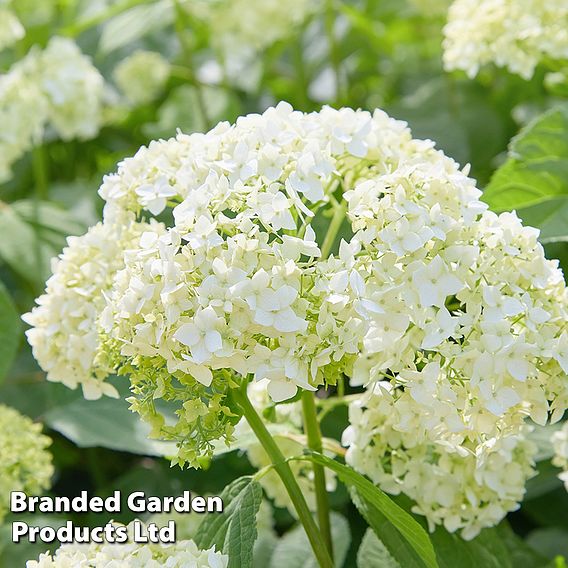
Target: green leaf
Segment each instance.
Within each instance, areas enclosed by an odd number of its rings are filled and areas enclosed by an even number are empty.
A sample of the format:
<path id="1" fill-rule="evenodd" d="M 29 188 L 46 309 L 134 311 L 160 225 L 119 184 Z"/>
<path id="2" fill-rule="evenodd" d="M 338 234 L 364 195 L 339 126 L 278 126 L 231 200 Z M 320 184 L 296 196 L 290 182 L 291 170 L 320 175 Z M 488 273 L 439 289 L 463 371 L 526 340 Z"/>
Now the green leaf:
<path id="1" fill-rule="evenodd" d="M 368 529 L 365 534 L 358 551 L 357 558 L 357 564 L 358 568 L 367 568 L 373 566 L 384 568 L 401 568 L 401 565 L 393 558 L 384 544 L 376 535 L 372 529 Z"/>
<path id="2" fill-rule="evenodd" d="M 21 323 L 19 314 L 9 294 L 4 285 L 0 281 L 0 381 L 2 381 L 10 368 L 17 352 L 19 344 L 21 327 Z"/>
<path id="3" fill-rule="evenodd" d="M 527 538 L 528 545 L 545 556 L 546 558 L 553 559 L 558 555 L 568 557 L 568 530 L 557 527 L 543 528 L 532 531 Z"/>
<path id="4" fill-rule="evenodd" d="M 149 425 L 141 421 L 137 415 L 128 409 L 128 404 L 122 397 L 117 399 L 104 397 L 96 401 L 87 401 L 80 394 L 75 399 L 54 407 L 45 414 L 44 421 L 49 427 L 59 432 L 80 447 L 101 447 L 143 455 L 160 456 L 174 455 L 175 451 L 174 444 L 148 439 L 150 429 Z"/>
<path id="5" fill-rule="evenodd" d="M 402 542 L 409 545 L 411 549 L 418 559 L 418 566 L 438 567 L 433 546 L 428 535 L 422 526 L 408 513 L 400 507 L 382 491 L 366 478 L 356 472 L 351 468 L 316 452 L 311 452 L 307 458 L 336 472 L 345 485 L 352 489 L 356 495 L 355 504 L 364 509 L 363 515 L 381 539 L 388 546 L 380 532 L 376 529 L 383 525 L 385 520 L 393 526 L 400 535 Z M 412 564 L 406 564 L 389 548 L 390 553 L 406 567 L 410 568 Z M 377 519 L 376 524 L 373 519 Z"/>
<path id="6" fill-rule="evenodd" d="M 509 552 L 496 529 L 487 529 L 483 531 L 474 540 L 466 541 L 454 533 L 450 533 L 443 528 L 438 527 L 431 536 L 436 552 L 440 568 L 477 568 L 513 568 Z"/>
<path id="7" fill-rule="evenodd" d="M 318 568 L 317 560 L 311 551 L 310 543 L 302 525 L 298 525 L 283 536 L 278 542 L 272 556 L 270 564 L 270 568 Z M 348 521 L 341 515 L 332 511 L 331 516 L 331 525 L 333 548 L 334 562 L 336 566 L 343 566 L 351 541 L 351 534 Z"/>
<path id="8" fill-rule="evenodd" d="M 550 199 L 568 194 L 568 105 L 563 105 L 545 113 L 527 125 L 511 142 L 509 149 L 509 158 L 494 174 L 483 195 L 483 199 L 495 210 L 500 211 L 529 206 Z"/>
<path id="9" fill-rule="evenodd" d="M 224 505 L 224 513 L 207 516 L 200 525 L 194 540 L 200 548 L 207 549 L 214 546 L 229 556 L 228 568 L 252 568 L 254 544 L 257 537 L 256 516 L 262 501 L 262 489 L 259 483 L 249 476 L 245 476 L 237 479 L 227 486 L 221 495 Z"/>
<path id="10" fill-rule="evenodd" d="M 394 559 L 404 568 L 424 568 L 425 562 L 420 555 L 379 509 L 363 498 L 357 489 L 352 487 L 350 493 L 353 502 L 357 508 Z"/>
<path id="11" fill-rule="evenodd" d="M 158 2 L 136 6 L 123 12 L 112 18 L 104 25 L 99 44 L 99 50 L 102 55 L 106 55 L 141 38 L 150 32 L 153 32 L 173 24 L 174 18 L 173 6 L 171 0 L 162 0 Z"/>
<path id="12" fill-rule="evenodd" d="M 543 244 L 559 242 L 568 242 L 568 196 L 566 196 L 544 201 L 521 209 L 517 211 L 519 217 L 523 220 L 524 224 L 539 228 L 541 232 L 539 239 Z"/>

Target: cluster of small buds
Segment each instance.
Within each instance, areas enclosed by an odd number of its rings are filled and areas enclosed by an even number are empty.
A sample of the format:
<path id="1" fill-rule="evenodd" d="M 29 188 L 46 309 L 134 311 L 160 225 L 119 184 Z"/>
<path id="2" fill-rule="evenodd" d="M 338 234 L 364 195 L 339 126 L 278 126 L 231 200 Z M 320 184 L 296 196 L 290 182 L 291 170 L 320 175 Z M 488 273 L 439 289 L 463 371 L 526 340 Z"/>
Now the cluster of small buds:
<path id="1" fill-rule="evenodd" d="M 554 456 L 552 460 L 552 464 L 562 469 L 562 471 L 558 476 L 565 486 L 568 492 L 568 422 L 565 422 L 560 430 L 555 432 L 552 437 L 552 442 L 554 450 Z"/>
<path id="2" fill-rule="evenodd" d="M 78 138 L 83 139 L 91 138 L 98 133 L 102 120 L 102 107 L 104 95 L 104 80 L 98 71 L 72 40 L 54 36 L 44 50 L 34 48 L 21 60 L 14 65 L 7 74 L 0 76 L 0 116 L 3 126 L 3 132 L 0 136 L 0 182 L 9 179 L 11 165 L 35 145 L 41 141 L 46 125 L 50 125 L 62 139 Z"/>
<path id="3" fill-rule="evenodd" d="M 492 63 L 500 67 L 505 67 L 511 72 L 528 80 L 532 77 L 536 66 L 545 59 L 561 61 L 568 58 L 568 6 L 564 0 L 455 0 L 448 12 L 448 21 L 444 29 L 444 65 L 447 71 L 459 69 L 466 71 L 470 78 L 475 77 L 482 66 Z"/>
<path id="4" fill-rule="evenodd" d="M 150 51 L 138 50 L 121 61 L 114 70 L 113 77 L 115 82 L 129 103 L 133 105 L 147 104 L 158 97 L 170 75 L 171 64 L 159 53 Z"/>
<path id="5" fill-rule="evenodd" d="M 50 438 L 42 434 L 42 426 L 9 407 L 0 404 L 0 525 L 9 509 L 9 500 L 11 491 L 23 491 L 31 495 L 39 494 L 50 487 L 53 470 L 51 455 L 46 449 L 51 443 Z"/>
<path id="6" fill-rule="evenodd" d="M 66 544 L 57 549 L 54 554 L 48 553 L 41 554 L 38 560 L 28 560 L 25 568 L 65 568 L 81 566 L 87 566 L 91 568 L 114 568 L 119 566 L 126 568 L 187 568 L 228 568 L 228 556 L 216 551 L 214 547 L 207 550 L 200 550 L 192 540 L 181 540 L 173 544 L 139 544 L 135 543 L 115 544 L 106 543 L 102 544 L 95 543 L 87 544 Z"/>

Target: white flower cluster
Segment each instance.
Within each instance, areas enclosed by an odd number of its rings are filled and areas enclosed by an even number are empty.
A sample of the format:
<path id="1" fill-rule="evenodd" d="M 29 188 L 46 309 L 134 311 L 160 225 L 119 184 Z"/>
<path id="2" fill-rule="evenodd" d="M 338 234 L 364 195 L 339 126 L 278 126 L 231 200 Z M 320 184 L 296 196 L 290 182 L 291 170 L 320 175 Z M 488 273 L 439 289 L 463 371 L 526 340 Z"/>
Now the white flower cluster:
<path id="1" fill-rule="evenodd" d="M 51 455 L 46 449 L 51 443 L 51 439 L 42 434 L 42 425 L 35 423 L 29 418 L 22 415 L 14 409 L 0 403 L 0 525 L 9 509 L 10 492 L 15 491 L 23 491 L 31 495 L 36 495 L 49 488 L 53 471 Z"/>
<path id="2" fill-rule="evenodd" d="M 275 402 L 291 398 L 299 388 L 313 390 L 320 384 L 333 384 L 343 372 L 356 385 L 371 385 L 357 419 L 346 435 L 349 463 L 389 490 L 415 495 L 418 509 L 432 521 L 472 537 L 481 527 L 495 523 L 522 498 L 524 480 L 531 474 L 532 446 L 524 440 L 524 419 L 529 416 L 539 424 L 560 419 L 568 404 L 568 294 L 556 262 L 547 261 L 534 229 L 523 227 L 516 215 L 488 213 L 473 180 L 429 141 L 414 140 L 406 125 L 382 113 L 325 108 L 319 113 L 303 114 L 282 103 L 261 115 L 242 116 L 233 126 L 223 122 L 209 132 L 153 143 L 119 165 L 118 173 L 106 177 L 99 193 L 106 200 L 104 225 L 118 224 L 126 213 L 171 218 L 170 226 L 148 225 L 135 245 L 124 246 L 122 264 L 105 296 L 105 306 L 95 324 L 102 336 L 100 359 L 132 378 L 133 408 L 153 426 L 153 435 L 178 441 L 177 463 L 198 464 L 203 454 L 211 454 L 214 440 L 230 441 L 238 417 L 227 393 L 246 376 L 267 381 L 267 392 Z M 463 491 L 431 493 L 428 502 L 412 489 L 417 468 L 449 462 L 438 470 L 443 488 L 455 470 L 465 474 Z M 327 258 L 333 238 L 318 241 L 315 231 L 324 216 L 334 216 L 333 228 L 345 213 L 344 229 L 354 235 L 340 244 L 338 254 Z M 513 462 L 508 475 L 513 480 L 502 494 L 502 465 L 509 457 Z M 419 460 L 405 457 L 416 445 L 429 450 Z M 383 440 L 380 424 L 387 419 L 394 436 Z M 411 469 L 398 471 L 398 454 Z M 473 476 L 476 468 L 486 472 L 482 481 Z M 372 383 L 392 384 L 376 392 Z M 386 475 L 373 474 L 380 463 Z M 173 414 L 164 412 L 163 403 L 172 406 Z"/>
<path id="3" fill-rule="evenodd" d="M 10 9 L 3 7 L 0 3 L 0 51 L 1 51 L 11 46 L 18 41 L 23 38 L 25 34 L 25 30 L 17 16 Z"/>
<path id="4" fill-rule="evenodd" d="M 428 436 L 419 423 L 424 421 L 439 429 L 440 421 L 429 413 L 425 421 L 418 413 L 428 411 L 418 406 L 408 394 L 396 399 L 390 382 L 379 382 L 361 399 L 350 405 L 350 425 L 343 435 L 343 442 L 348 445 L 347 462 L 356 469 L 366 474 L 384 490 L 392 494 L 404 493 L 415 502 L 413 512 L 426 516 L 432 531 L 440 523 L 451 533 L 459 529 L 465 539 L 472 539 L 485 527 L 497 525 L 509 511 L 516 510 L 524 495 L 526 480 L 535 473 L 533 468 L 536 446 L 525 437 L 527 430 L 515 429 L 498 436 L 486 437 L 479 443 L 460 442 L 458 433 L 451 441 L 434 435 Z"/>
<path id="5" fill-rule="evenodd" d="M 46 125 L 50 124 L 61 138 L 66 140 L 77 137 L 83 139 L 95 136 L 101 126 L 104 83 L 102 76 L 72 40 L 54 36 L 43 51 L 34 48 L 21 60 L 14 65 L 7 74 L 0 76 L 0 117 L 3 127 L 0 136 L 0 182 L 10 178 L 10 169 L 13 163 L 40 141 Z"/>
<path id="6" fill-rule="evenodd" d="M 68 245 L 59 257 L 52 261 L 52 275 L 47 283 L 45 293 L 37 299 L 37 306 L 29 313 L 23 316 L 24 321 L 33 326 L 26 334 L 35 358 L 46 372 L 48 380 L 62 383 L 73 389 L 81 384 L 85 398 L 96 399 L 102 395 L 119 396 L 111 384 L 103 381 L 109 374 L 108 364 L 99 355 L 100 345 L 98 329 L 98 320 L 105 305 L 105 294 L 111 286 L 114 274 L 123 267 L 122 252 L 130 246 L 134 247 L 142 232 L 150 227 L 125 217 L 120 224 L 96 224 L 84 236 L 68 238 Z"/>
<path id="7" fill-rule="evenodd" d="M 289 0 L 283 3 L 276 0 L 265 0 L 261 2 L 252 3 L 247 0 L 189 0 L 184 4 L 189 12 L 197 19 L 207 24 L 213 44 L 228 52 L 233 49 L 238 48 L 249 47 L 257 51 L 267 47 L 282 39 L 287 37 L 311 15 L 316 12 L 320 4 L 320 0 Z"/>
<path id="8" fill-rule="evenodd" d="M 87 566 L 91 568 L 114 568 L 119 566 L 125 568 L 226 568 L 228 564 L 228 556 L 216 551 L 214 547 L 208 550 L 200 550 L 192 540 L 181 540 L 173 544 L 139 544 L 135 543 L 123 544 L 73 544 L 63 545 L 57 549 L 54 555 L 47 553 L 41 554 L 38 560 L 28 560 L 25 568 L 67 568 L 81 566 Z"/>
<path id="9" fill-rule="evenodd" d="M 248 385 L 248 396 L 256 410 L 262 415 L 280 450 L 286 458 L 302 455 L 306 444 L 302 434 L 302 417 L 301 402 L 296 402 L 273 405 L 267 390 L 267 380 L 258 381 Z M 252 432 L 245 419 L 241 419 L 235 430 L 236 444 L 246 451 L 250 463 L 259 470 L 272 464 L 272 462 L 259 442 L 252 436 Z M 292 515 L 297 514 L 283 483 L 274 469 L 270 469 L 257 478 L 268 497 L 273 500 L 277 507 L 287 508 Z M 308 461 L 290 461 L 289 465 L 311 511 L 316 511 L 316 499 L 313 478 L 313 467 Z M 336 487 L 336 476 L 331 472 L 326 472 L 326 483 L 328 491 L 334 491 Z"/>
<path id="10" fill-rule="evenodd" d="M 562 471 L 559 475 L 560 480 L 563 481 L 567 491 L 568 491 L 568 422 L 565 422 L 562 428 L 554 433 L 552 437 L 552 442 L 555 454 L 552 460 L 552 464 L 562 469 Z"/>
<path id="11" fill-rule="evenodd" d="M 537 65 L 545 59 L 563 60 L 568 58 L 568 4 L 563 0 L 455 0 L 449 10 L 447 24 L 444 29 L 444 65 L 447 70 L 464 70 L 472 79 L 482 66 L 491 62 L 527 79 L 531 78 Z"/>
<path id="12" fill-rule="evenodd" d="M 113 73 L 114 80 L 128 101 L 132 104 L 145 104 L 153 101 L 159 96 L 170 74 L 170 63 L 160 53 L 148 51 L 138 50 L 120 62 L 116 67 Z"/>

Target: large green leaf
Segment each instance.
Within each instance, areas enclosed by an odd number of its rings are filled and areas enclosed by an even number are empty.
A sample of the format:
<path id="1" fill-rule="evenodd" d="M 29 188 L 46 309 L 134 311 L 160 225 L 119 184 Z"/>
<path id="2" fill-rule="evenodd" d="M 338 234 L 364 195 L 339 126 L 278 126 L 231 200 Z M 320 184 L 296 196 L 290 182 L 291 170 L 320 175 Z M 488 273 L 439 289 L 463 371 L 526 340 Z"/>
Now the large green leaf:
<path id="1" fill-rule="evenodd" d="M 0 381 L 2 381 L 9 369 L 15 357 L 19 345 L 21 325 L 19 314 L 9 294 L 4 285 L 0 281 Z"/>
<path id="2" fill-rule="evenodd" d="M 140 420 L 139 416 L 128 409 L 128 404 L 123 398 L 115 399 L 104 397 L 95 401 L 88 401 L 78 394 L 77 398 L 52 408 L 45 414 L 44 421 L 49 427 L 59 432 L 72 441 L 79 447 L 101 447 L 143 455 L 162 456 L 174 455 L 175 450 L 174 444 L 148 439 L 150 427 Z"/>
<path id="3" fill-rule="evenodd" d="M 115 16 L 105 24 L 100 38 L 99 49 L 102 55 L 106 55 L 141 38 L 150 32 L 154 32 L 172 24 L 174 20 L 173 2 L 169 0 L 159 0 L 161 1 L 135 6 Z"/>
<path id="4" fill-rule="evenodd" d="M 314 554 L 311 551 L 309 540 L 302 526 L 298 525 L 279 539 L 271 559 L 270 568 L 317 568 L 318 564 Z M 343 566 L 351 541 L 351 534 L 348 521 L 342 516 L 332 511 L 331 516 L 331 526 L 333 546 L 334 562 L 336 566 Z"/>
<path id="5" fill-rule="evenodd" d="M 568 105 L 563 105 L 545 113 L 527 125 L 511 142 L 507 161 L 495 172 L 483 195 L 484 200 L 495 210 L 500 211 L 525 207 L 550 199 L 568 194 Z"/>
<path id="6" fill-rule="evenodd" d="M 525 224 L 539 228 L 541 232 L 539 239 L 543 244 L 568 241 L 568 195 L 538 203 L 518 210 L 518 214 Z"/>
<path id="7" fill-rule="evenodd" d="M 237 479 L 227 486 L 221 495 L 224 505 L 224 513 L 208 515 L 201 523 L 194 540 L 200 548 L 205 549 L 215 546 L 217 550 L 221 550 L 229 556 L 228 568 L 252 568 L 254 544 L 257 537 L 256 516 L 262 501 L 262 489 L 259 483 L 249 476 L 245 476 Z"/>
<path id="8" fill-rule="evenodd" d="M 387 547 L 393 556 L 406 568 L 411 568 L 412 564 L 405 563 L 385 541 L 383 537 L 384 531 L 379 528 L 390 524 L 400 536 L 401 541 L 415 554 L 416 566 L 426 566 L 433 568 L 438 566 L 433 546 L 427 533 L 417 521 L 370 481 L 347 466 L 316 452 L 310 452 L 307 458 L 336 472 L 341 481 L 352 490 L 355 504 L 359 507 L 363 515 Z"/>
<path id="9" fill-rule="evenodd" d="M 401 568 L 401 564 L 394 559 L 382 541 L 378 538 L 376 534 L 372 529 L 368 529 L 365 534 L 358 551 L 357 556 L 357 564 L 358 568 L 366 568 L 374 566 L 382 568 Z"/>

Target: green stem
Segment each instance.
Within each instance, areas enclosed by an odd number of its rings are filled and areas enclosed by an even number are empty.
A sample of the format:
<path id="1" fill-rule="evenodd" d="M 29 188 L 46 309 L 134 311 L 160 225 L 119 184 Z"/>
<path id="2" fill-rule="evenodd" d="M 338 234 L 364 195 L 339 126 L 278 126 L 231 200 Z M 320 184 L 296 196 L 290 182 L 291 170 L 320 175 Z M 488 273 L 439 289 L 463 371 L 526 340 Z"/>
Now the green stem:
<path id="1" fill-rule="evenodd" d="M 314 463 L 313 466 L 318 522 L 325 543 L 331 555 L 333 555 L 333 551 L 331 533 L 330 514 L 324 467 L 319 464 Z M 304 422 L 304 428 L 307 436 L 309 448 L 319 453 L 323 451 L 321 431 L 319 426 L 314 397 L 314 393 L 305 390 L 302 394 L 302 403 Z"/>
<path id="2" fill-rule="evenodd" d="M 331 558 L 316 524 L 308 507 L 302 492 L 286 459 L 248 398 L 246 391 L 246 382 L 242 388 L 233 390 L 236 401 L 242 409 L 245 418 L 272 462 L 276 471 L 283 483 L 297 512 L 299 519 L 305 530 L 318 562 L 321 568 L 333 568 L 333 562 Z"/>
<path id="3" fill-rule="evenodd" d="M 334 0 L 326 0 L 325 21 L 325 26 L 329 47 L 330 60 L 334 71 L 336 92 L 335 95 L 337 105 L 341 105 L 342 99 L 341 63 L 339 48 L 335 35 L 335 22 L 336 16 L 334 6 Z"/>
<path id="4" fill-rule="evenodd" d="M 38 272 L 43 275 L 42 240 L 42 224 L 40 206 L 41 208 L 41 202 L 47 200 L 48 196 L 48 179 L 47 164 L 45 150 L 44 146 L 36 146 L 32 152 L 32 167 L 34 179 L 34 184 L 33 213 L 36 235 L 35 242 L 35 253 Z"/>
<path id="5" fill-rule="evenodd" d="M 70 37 L 75 37 L 86 31 L 103 23 L 115 16 L 135 6 L 152 2 L 154 0 L 125 0 L 124 2 L 113 4 L 107 8 L 97 13 L 93 16 L 79 21 L 74 24 L 62 28 L 59 32 L 60 35 L 64 35 Z"/>
<path id="6" fill-rule="evenodd" d="M 210 130 L 213 126 L 209 117 L 202 85 L 197 81 L 193 63 L 193 48 L 187 40 L 185 33 L 184 24 L 186 17 L 182 7 L 179 3 L 179 0 L 174 0 L 176 17 L 175 20 L 175 28 L 177 36 L 181 46 L 184 59 L 185 67 L 189 76 L 192 77 L 192 81 L 195 93 L 197 106 L 201 115 L 205 131 Z"/>
<path id="7" fill-rule="evenodd" d="M 296 77 L 299 88 L 299 93 L 301 100 L 302 110 L 306 112 L 310 110 L 309 107 L 308 84 L 306 71 L 303 54 L 303 27 L 302 29 L 293 45 L 293 55 L 296 73 Z"/>
<path id="8" fill-rule="evenodd" d="M 344 219 L 347 207 L 347 203 L 343 200 L 340 205 L 336 206 L 335 212 L 330 224 L 321 248 L 321 258 L 326 259 L 330 253 L 336 237 Z"/>

